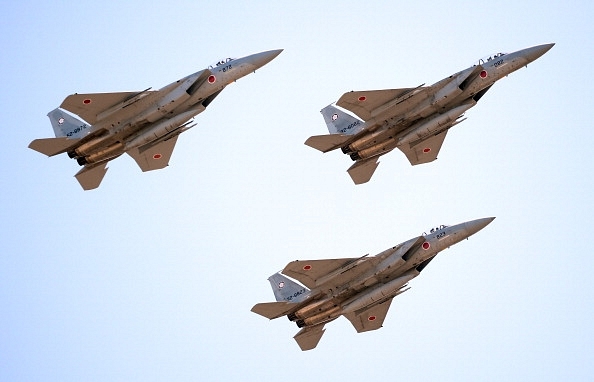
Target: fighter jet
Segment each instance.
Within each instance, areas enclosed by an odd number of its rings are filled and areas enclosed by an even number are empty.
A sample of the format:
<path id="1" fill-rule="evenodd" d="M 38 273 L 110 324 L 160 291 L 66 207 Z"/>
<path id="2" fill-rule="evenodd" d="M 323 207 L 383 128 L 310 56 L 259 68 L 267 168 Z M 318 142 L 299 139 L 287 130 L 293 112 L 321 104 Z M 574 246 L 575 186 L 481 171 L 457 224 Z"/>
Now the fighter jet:
<path id="1" fill-rule="evenodd" d="M 324 332 L 324 325 L 343 315 L 352 323 L 358 333 L 381 328 L 393 298 L 411 288 L 407 284 L 417 276 L 439 252 L 455 244 L 479 231 L 493 221 L 495 217 L 488 217 L 450 226 L 442 225 L 407 241 L 386 250 L 372 257 L 366 255 L 359 258 L 348 258 L 317 260 L 300 260 L 291 262 L 281 271 L 271 276 L 269 280 L 277 302 L 261 303 L 257 304 L 250 310 L 271 320 L 285 315 L 301 329 L 294 337 L 303 352 L 315 348 Z"/>
<path id="2" fill-rule="evenodd" d="M 29 144 L 30 148 L 49 156 L 65 153 L 83 167 L 75 176 L 84 190 L 94 189 L 99 186 L 107 170 L 106 163 L 125 153 L 129 154 L 137 163 L 143 172 L 164 168 L 168 164 L 179 134 L 195 126 L 193 118 L 204 110 L 220 93 L 226 86 L 265 65 L 281 53 L 282 49 L 258 53 L 238 59 L 228 58 L 221 60 L 205 69 L 185 77 L 156 91 L 148 89 L 138 92 L 97 93 L 91 94 L 74 94 L 67 97 L 58 108 L 50 112 L 48 116 L 51 122 L 56 138 L 36 139 Z"/>
<path id="3" fill-rule="evenodd" d="M 335 104 L 355 114 L 359 119 L 332 104 L 320 110 L 331 135 L 312 136 L 304 143 L 325 153 L 340 148 L 356 162 L 347 170 L 356 185 L 368 182 L 379 164 L 378 160 L 380 156 L 398 148 L 404 153 L 412 165 L 427 163 L 435 160 L 449 129 L 465 120 L 464 113 L 475 105 L 495 82 L 513 72 L 537 59 L 553 47 L 553 43 L 532 47 L 511 53 L 497 53 L 481 59 L 471 67 L 448 77 L 430 86 L 422 85 L 410 88 L 346 92 Z"/>

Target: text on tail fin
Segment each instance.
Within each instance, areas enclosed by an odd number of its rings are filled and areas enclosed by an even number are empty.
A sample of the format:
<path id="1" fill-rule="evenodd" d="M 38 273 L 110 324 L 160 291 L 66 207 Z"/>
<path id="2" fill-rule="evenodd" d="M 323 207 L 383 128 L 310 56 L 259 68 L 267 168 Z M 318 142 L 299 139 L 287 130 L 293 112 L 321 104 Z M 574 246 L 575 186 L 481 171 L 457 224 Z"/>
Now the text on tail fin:
<path id="1" fill-rule="evenodd" d="M 64 137 L 72 139 L 77 138 L 81 138 L 90 132 L 90 125 L 74 117 L 58 108 L 47 113 L 53 128 L 56 137 Z"/>
<path id="2" fill-rule="evenodd" d="M 302 301 L 308 297 L 310 290 L 278 272 L 268 278 L 274 293 L 276 301 L 284 301 L 293 303 L 297 303 Z"/>
<path id="3" fill-rule="evenodd" d="M 357 133 L 363 129 L 365 124 L 363 121 L 339 109 L 332 105 L 329 105 L 321 110 L 328 129 L 331 134 L 343 134 L 352 135 Z"/>

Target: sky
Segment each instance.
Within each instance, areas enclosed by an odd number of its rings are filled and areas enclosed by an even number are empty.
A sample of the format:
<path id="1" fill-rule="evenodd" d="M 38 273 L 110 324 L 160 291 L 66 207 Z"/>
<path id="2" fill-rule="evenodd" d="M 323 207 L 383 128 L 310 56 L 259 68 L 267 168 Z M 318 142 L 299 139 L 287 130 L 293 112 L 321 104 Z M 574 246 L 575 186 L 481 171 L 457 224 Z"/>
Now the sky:
<path id="1" fill-rule="evenodd" d="M 593 2 L 587 1 L 408 1 L 194 2 L 92 1 L 0 1 L 1 104 L 5 118 L 0 136 L 6 150 L 0 199 L 0 381 L 333 380 L 547 381 L 594 379 L 594 259 L 587 243 L 594 216 L 592 93 Z M 84 192 L 73 177 L 79 166 L 65 155 L 49 158 L 26 147 L 34 139 L 54 136 L 46 114 L 71 93 L 155 90 L 223 58 L 282 48 L 284 52 L 266 66 L 228 86 L 196 121 L 197 126 L 180 136 L 168 168 L 144 174 L 127 155 L 111 162 L 100 188 Z M 412 167 L 399 150 L 384 156 L 371 182 L 356 187 L 346 172 L 352 161 L 340 152 L 322 153 L 302 144 L 310 136 L 328 132 L 319 111 L 347 91 L 398 88 L 430 84 L 466 68 L 483 56 L 554 42 L 556 46 L 539 59 L 498 82 L 448 135 L 436 162 Z M 283 318 L 270 321 L 249 311 L 255 303 L 275 300 L 267 278 L 293 260 L 351 257 L 377 253 L 435 227 L 490 216 L 497 218 L 481 232 L 441 253 L 393 304 L 381 330 L 358 334 L 344 317 L 330 323 L 316 350 L 302 352 L 293 339 L 298 327 Z"/>

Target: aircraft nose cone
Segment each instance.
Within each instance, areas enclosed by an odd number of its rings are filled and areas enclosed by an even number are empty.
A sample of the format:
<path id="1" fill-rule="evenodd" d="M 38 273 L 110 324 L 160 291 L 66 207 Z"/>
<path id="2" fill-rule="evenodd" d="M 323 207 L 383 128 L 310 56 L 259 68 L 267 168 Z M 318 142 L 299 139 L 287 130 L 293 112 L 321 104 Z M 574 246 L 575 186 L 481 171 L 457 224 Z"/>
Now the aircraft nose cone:
<path id="1" fill-rule="evenodd" d="M 556 43 L 549 43 L 551 44 L 546 44 L 540 45 L 525 49 L 523 55 L 528 61 L 528 62 L 532 62 L 534 61 L 543 55 L 551 49 L 555 44 Z"/>
<path id="2" fill-rule="evenodd" d="M 470 236 L 481 230 L 489 224 L 496 218 L 494 217 L 490 217 L 486 218 L 478 219 L 464 223 L 465 225 L 465 229 L 467 233 L 468 236 Z"/>
<path id="3" fill-rule="evenodd" d="M 259 68 L 265 65 L 271 61 L 279 55 L 283 50 L 284 49 L 277 49 L 279 50 L 274 50 L 258 53 L 253 55 L 249 57 L 249 62 L 257 68 Z"/>

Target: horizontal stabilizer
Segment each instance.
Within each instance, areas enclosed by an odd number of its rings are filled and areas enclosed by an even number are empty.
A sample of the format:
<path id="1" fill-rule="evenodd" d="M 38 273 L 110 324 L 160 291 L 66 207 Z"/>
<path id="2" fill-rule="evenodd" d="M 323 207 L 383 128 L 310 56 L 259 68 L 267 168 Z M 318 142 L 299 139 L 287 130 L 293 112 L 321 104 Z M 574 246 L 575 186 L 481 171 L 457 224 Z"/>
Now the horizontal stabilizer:
<path id="1" fill-rule="evenodd" d="M 328 135 L 310 136 L 304 143 L 309 146 L 325 153 L 334 150 L 343 146 L 352 136 L 348 135 L 340 134 L 332 134 Z"/>
<path id="2" fill-rule="evenodd" d="M 286 315 L 295 307 L 295 304 L 286 302 L 277 302 L 259 303 L 253 306 L 251 310 L 253 312 L 263 316 L 272 320 L 273 319 Z"/>
<path id="3" fill-rule="evenodd" d="M 347 170 L 355 184 L 362 184 L 368 182 L 371 178 L 379 164 L 378 160 L 380 156 L 376 156 L 365 160 L 358 161 Z"/>
<path id="4" fill-rule="evenodd" d="M 96 165 L 86 166 L 75 175 L 78 181 L 84 190 L 89 190 L 97 188 L 100 184 L 108 169 L 106 166 L 108 162 L 106 161 Z"/>
<path id="5" fill-rule="evenodd" d="M 294 337 L 294 338 L 300 347 L 302 351 L 305 351 L 313 349 L 317 346 L 321 338 L 325 331 L 324 324 L 320 324 L 312 327 L 306 327 L 299 331 Z"/>
<path id="6" fill-rule="evenodd" d="M 76 146 L 80 139 L 71 139 L 64 137 L 60 137 L 58 138 L 46 138 L 33 140 L 28 147 L 32 149 L 48 156 L 53 156 L 67 151 L 72 147 Z"/>

